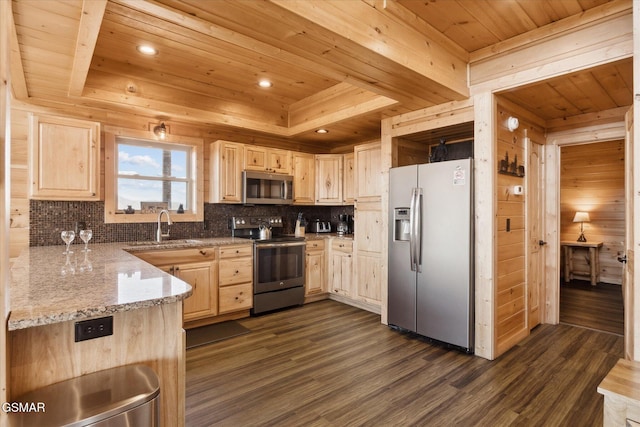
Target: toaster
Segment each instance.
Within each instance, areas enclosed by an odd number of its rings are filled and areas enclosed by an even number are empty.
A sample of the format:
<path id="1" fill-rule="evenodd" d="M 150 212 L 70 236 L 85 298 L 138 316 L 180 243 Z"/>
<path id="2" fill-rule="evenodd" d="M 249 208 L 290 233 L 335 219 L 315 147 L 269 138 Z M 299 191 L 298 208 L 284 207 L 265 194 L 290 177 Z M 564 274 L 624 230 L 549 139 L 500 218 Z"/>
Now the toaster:
<path id="1" fill-rule="evenodd" d="M 314 220 L 316 221 L 312 221 L 309 225 L 310 230 L 309 231 L 313 233 L 330 233 L 331 231 L 331 226 L 330 222 L 326 221 Z"/>

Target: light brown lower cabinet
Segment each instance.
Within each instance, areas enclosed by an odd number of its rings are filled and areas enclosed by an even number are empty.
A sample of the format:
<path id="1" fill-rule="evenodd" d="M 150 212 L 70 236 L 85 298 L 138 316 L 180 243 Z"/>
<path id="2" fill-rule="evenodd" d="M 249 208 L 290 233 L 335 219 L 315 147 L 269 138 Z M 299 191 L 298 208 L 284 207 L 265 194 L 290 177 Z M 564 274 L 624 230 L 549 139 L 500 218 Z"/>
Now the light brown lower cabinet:
<path id="1" fill-rule="evenodd" d="M 305 260 L 305 297 L 328 292 L 327 291 L 327 285 L 325 277 L 326 264 L 325 247 L 325 239 L 320 239 L 307 241 Z"/>
<path id="2" fill-rule="evenodd" d="M 220 246 L 219 277 L 219 314 L 225 314 L 243 310 L 248 310 L 252 308 L 253 300 L 253 245 Z"/>
<path id="3" fill-rule="evenodd" d="M 253 299 L 252 287 L 253 283 L 253 246 L 249 244 L 222 246 L 218 248 L 195 248 L 172 250 L 153 250 L 133 253 L 134 255 L 175 276 L 190 284 L 193 288 L 191 296 L 184 300 L 183 307 L 183 319 L 185 328 L 197 327 L 209 323 L 226 320 L 230 314 L 239 313 L 239 317 L 244 317 L 252 307 Z"/>
<path id="4" fill-rule="evenodd" d="M 353 241 L 338 239 L 331 242 L 331 269 L 329 273 L 330 279 L 330 288 L 332 293 L 348 297 L 353 297 L 352 283 L 353 281 Z"/>

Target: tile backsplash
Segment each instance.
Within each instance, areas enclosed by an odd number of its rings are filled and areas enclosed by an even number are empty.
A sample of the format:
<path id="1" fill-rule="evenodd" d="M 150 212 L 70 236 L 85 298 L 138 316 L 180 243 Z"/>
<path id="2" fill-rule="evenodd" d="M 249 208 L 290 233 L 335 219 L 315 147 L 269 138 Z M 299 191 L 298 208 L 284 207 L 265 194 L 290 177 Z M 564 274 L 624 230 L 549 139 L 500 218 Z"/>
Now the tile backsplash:
<path id="1" fill-rule="evenodd" d="M 74 230 L 76 222 L 83 221 L 93 232 L 93 243 L 140 241 L 147 241 L 155 239 L 156 223 L 108 224 L 104 223 L 104 202 L 52 201 L 30 200 L 30 246 L 63 245 L 60 235 L 61 230 Z M 273 206 L 269 205 L 251 206 L 224 204 L 205 204 L 204 222 L 174 222 L 171 227 L 171 238 L 202 238 L 231 236 L 231 231 L 228 226 L 229 219 L 234 216 L 282 216 L 284 220 L 284 233 L 293 233 L 296 217 L 300 211 L 308 221 L 318 219 L 335 224 L 341 214 L 354 214 L 353 206 Z M 82 243 L 79 238 L 73 243 Z"/>

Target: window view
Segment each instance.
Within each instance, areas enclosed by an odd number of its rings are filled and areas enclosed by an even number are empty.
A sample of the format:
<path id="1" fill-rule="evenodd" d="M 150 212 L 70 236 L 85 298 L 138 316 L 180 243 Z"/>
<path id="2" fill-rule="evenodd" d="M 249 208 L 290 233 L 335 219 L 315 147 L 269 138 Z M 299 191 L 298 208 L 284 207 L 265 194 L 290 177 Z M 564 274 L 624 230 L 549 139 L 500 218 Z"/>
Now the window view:
<path id="1" fill-rule="evenodd" d="M 118 139 L 116 144 L 117 156 L 117 175 L 116 196 L 118 210 L 126 210 L 129 206 L 137 212 L 144 213 L 154 213 L 162 209 L 178 210 L 181 204 L 184 210 L 190 210 L 191 176 L 191 147 L 183 145 L 123 139 Z"/>

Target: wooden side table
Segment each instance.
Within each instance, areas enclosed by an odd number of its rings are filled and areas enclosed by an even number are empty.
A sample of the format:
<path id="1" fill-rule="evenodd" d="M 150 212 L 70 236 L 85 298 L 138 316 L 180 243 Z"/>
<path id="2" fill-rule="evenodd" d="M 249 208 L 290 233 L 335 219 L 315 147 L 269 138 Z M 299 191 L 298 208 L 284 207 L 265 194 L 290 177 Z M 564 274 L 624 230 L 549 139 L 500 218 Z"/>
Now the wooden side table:
<path id="1" fill-rule="evenodd" d="M 640 424 L 640 363 L 624 359 L 620 359 L 617 363 L 602 381 L 597 389 L 604 397 L 603 427 L 626 426 L 634 426 Z"/>
<path id="2" fill-rule="evenodd" d="M 564 278 L 565 282 L 569 282 L 576 276 L 589 278 L 592 286 L 595 286 L 599 280 L 600 267 L 599 256 L 599 248 L 603 246 L 603 242 L 578 242 L 562 241 L 561 243 L 564 253 Z M 573 255 L 575 249 L 588 249 L 589 257 L 590 271 L 574 271 Z"/>

